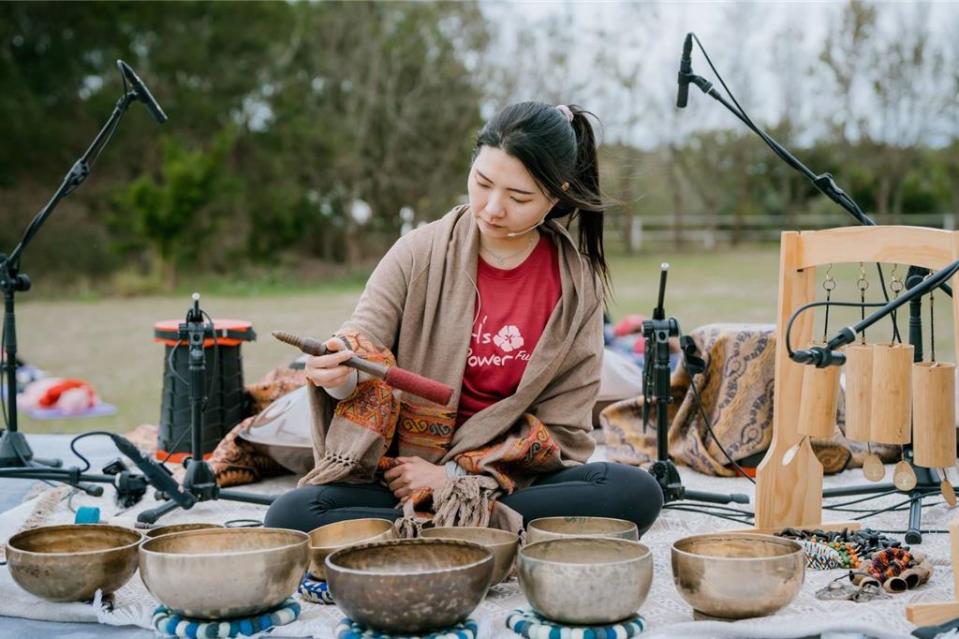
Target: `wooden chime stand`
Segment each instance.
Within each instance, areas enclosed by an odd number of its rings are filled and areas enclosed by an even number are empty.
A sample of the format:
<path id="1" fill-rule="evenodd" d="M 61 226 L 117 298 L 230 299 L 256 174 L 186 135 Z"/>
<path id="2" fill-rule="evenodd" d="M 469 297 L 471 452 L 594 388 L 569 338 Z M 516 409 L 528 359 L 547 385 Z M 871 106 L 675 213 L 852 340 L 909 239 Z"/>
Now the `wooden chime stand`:
<path id="1" fill-rule="evenodd" d="M 799 414 L 803 411 L 802 390 L 807 366 L 790 361 L 785 346 L 786 324 L 794 311 L 802 305 L 816 301 L 816 267 L 841 263 L 889 263 L 921 266 L 936 271 L 959 259 L 959 232 L 907 226 L 874 226 L 870 227 L 850 227 L 810 232 L 783 232 L 781 242 L 772 442 L 757 470 L 755 528 L 761 530 L 780 530 L 784 528 L 859 528 L 855 523 L 823 524 L 822 519 L 822 488 L 823 470 L 800 424 Z M 798 349 L 811 341 L 815 314 L 810 310 L 799 316 L 793 324 L 791 344 Z M 952 300 L 954 318 L 959 316 L 959 296 Z M 955 343 L 959 346 L 959 323 L 953 321 Z M 959 287 L 959 275 L 951 279 L 954 287 Z M 954 562 L 959 559 L 953 537 Z"/>

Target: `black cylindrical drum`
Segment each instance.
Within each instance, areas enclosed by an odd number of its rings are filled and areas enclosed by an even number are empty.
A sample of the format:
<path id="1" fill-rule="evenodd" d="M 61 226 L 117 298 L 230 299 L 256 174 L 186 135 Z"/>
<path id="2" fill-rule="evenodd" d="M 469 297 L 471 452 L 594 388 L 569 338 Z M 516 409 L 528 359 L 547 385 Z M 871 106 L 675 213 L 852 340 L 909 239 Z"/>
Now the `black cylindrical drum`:
<path id="1" fill-rule="evenodd" d="M 256 338 L 251 323 L 242 321 L 215 319 L 214 324 L 216 339 L 204 339 L 205 383 L 206 404 L 202 413 L 201 443 L 203 456 L 207 456 L 221 440 L 245 416 L 241 343 Z M 191 424 L 189 346 L 187 339 L 180 339 L 179 330 L 180 320 L 172 320 L 157 323 L 154 328 L 154 340 L 164 344 L 163 379 L 157 458 L 179 461 L 191 454 Z"/>

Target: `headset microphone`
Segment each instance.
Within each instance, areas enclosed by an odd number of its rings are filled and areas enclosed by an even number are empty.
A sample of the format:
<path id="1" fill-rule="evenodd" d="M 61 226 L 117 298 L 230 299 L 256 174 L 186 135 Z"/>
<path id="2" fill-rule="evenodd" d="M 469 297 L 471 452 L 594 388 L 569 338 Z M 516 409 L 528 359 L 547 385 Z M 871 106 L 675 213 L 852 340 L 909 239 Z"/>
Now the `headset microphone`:
<path id="1" fill-rule="evenodd" d="M 507 233 L 506 236 L 509 237 L 516 237 L 524 235 L 529 232 L 543 224 L 547 220 L 545 215 L 541 220 L 532 226 L 525 229 L 521 231 Z"/>

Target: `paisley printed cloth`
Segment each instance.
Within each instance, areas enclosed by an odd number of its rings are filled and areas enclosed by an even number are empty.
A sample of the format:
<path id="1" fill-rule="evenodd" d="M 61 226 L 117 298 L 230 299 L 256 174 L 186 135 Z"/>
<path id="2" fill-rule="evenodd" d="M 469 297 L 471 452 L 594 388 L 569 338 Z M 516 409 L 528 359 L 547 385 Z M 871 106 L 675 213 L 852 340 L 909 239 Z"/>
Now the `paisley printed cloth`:
<path id="1" fill-rule="evenodd" d="M 705 373 L 696 376 L 696 385 L 713 430 L 726 451 L 737 462 L 767 449 L 772 437 L 775 358 L 775 325 L 712 324 L 695 329 L 690 333 L 706 363 Z M 720 448 L 709 434 L 690 385 L 690 375 L 683 362 L 671 377 L 672 402 L 669 406 L 668 452 L 673 460 L 710 475 L 731 476 L 736 474 Z M 636 465 L 646 464 L 656 458 L 656 406 L 650 406 L 648 428 L 643 428 L 643 396 L 613 403 L 600 413 L 600 422 L 605 434 L 610 460 Z M 828 473 L 836 473 L 847 467 L 861 466 L 866 450 L 865 444 L 849 441 L 843 435 L 843 395 L 841 390 L 836 433 L 830 440 L 812 439 L 813 448 Z M 870 449 L 888 463 L 899 458 L 898 447 L 873 445 Z"/>

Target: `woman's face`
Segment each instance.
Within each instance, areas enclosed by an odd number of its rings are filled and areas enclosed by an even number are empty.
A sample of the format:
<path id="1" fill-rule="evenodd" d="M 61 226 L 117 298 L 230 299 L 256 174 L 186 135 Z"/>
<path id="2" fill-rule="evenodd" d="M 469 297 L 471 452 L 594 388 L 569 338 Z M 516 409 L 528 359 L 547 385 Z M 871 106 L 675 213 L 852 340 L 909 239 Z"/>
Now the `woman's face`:
<path id="1" fill-rule="evenodd" d="M 510 233 L 521 233 L 540 223 L 557 201 L 543 192 L 530 173 L 519 160 L 496 147 L 483 146 L 474 161 L 468 179 L 468 192 L 470 209 L 482 234 L 492 238 L 508 238 Z"/>

